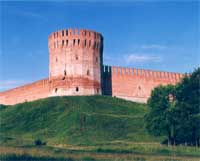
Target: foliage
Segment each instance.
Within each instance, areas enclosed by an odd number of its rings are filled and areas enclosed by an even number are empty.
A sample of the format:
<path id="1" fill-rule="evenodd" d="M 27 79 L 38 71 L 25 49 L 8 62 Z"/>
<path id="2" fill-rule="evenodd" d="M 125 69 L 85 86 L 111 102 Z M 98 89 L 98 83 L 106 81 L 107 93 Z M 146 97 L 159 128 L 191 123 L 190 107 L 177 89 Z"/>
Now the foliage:
<path id="1" fill-rule="evenodd" d="M 164 86 L 160 86 L 156 88 L 152 91 L 150 99 L 148 101 L 148 111 L 145 117 L 146 127 L 150 133 L 158 136 L 163 134 L 167 136 L 169 144 L 181 144 L 185 143 L 191 145 L 198 145 L 199 147 L 200 141 L 200 68 L 198 68 L 190 75 L 186 75 L 181 81 L 181 82 L 174 86 L 172 85 Z"/>
<path id="2" fill-rule="evenodd" d="M 38 139 L 34 141 L 34 144 L 37 146 L 46 145 L 46 142 L 44 142 L 39 139 Z"/>

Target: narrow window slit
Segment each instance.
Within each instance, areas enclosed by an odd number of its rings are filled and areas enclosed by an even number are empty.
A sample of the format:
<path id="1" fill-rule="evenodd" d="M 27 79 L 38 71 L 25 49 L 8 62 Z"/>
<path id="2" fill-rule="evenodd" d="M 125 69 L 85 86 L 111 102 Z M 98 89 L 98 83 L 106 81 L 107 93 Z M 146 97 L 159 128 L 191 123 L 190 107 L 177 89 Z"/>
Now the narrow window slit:
<path id="1" fill-rule="evenodd" d="M 66 46 L 68 46 L 68 40 L 66 40 Z"/>
<path id="2" fill-rule="evenodd" d="M 90 75 L 90 71 L 88 69 L 87 71 L 87 75 L 89 76 Z"/>
<path id="3" fill-rule="evenodd" d="M 55 88 L 55 93 L 57 93 L 57 90 L 59 89 Z"/>

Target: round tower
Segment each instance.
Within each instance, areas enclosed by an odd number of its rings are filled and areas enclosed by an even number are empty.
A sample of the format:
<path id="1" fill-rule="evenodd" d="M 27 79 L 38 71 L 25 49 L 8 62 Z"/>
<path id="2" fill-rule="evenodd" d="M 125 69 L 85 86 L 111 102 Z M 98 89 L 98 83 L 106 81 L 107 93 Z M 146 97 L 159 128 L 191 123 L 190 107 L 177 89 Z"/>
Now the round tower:
<path id="1" fill-rule="evenodd" d="M 82 30 L 74 29 L 64 29 L 66 30 L 61 30 L 54 32 L 50 35 L 48 40 L 49 52 L 49 79 L 51 84 L 50 91 L 50 95 L 84 95 L 101 94 L 101 70 L 102 62 L 103 42 L 103 38 L 101 34 L 94 31 L 87 30 L 81 29 Z"/>

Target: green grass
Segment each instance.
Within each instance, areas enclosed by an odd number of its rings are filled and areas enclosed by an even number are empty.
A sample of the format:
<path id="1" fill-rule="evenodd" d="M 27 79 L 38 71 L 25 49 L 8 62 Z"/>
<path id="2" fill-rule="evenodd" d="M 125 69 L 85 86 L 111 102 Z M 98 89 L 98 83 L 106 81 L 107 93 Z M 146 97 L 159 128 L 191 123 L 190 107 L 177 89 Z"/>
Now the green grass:
<path id="1" fill-rule="evenodd" d="M 156 138 L 148 134 L 144 126 L 144 118 L 147 108 L 145 104 L 140 104 L 115 98 L 104 96 L 72 96 L 70 97 L 56 97 L 48 98 L 26 103 L 19 104 L 12 106 L 0 106 L 0 128 L 1 160 L 29 160 L 116 160 L 120 158 L 125 161 L 126 160 L 175 160 L 182 160 L 186 157 L 187 161 L 191 159 L 195 160 L 196 157 L 200 157 L 200 152 L 199 148 L 185 147 L 168 147 L 160 144 L 159 142 L 165 138 L 163 137 Z M 44 146 L 35 146 L 34 141 L 39 139 L 47 144 Z"/>
<path id="2" fill-rule="evenodd" d="M 44 99 L 28 103 L 19 104 L 14 106 L 3 106 L 0 111 L 1 125 L 0 132 L 1 140 L 1 144 L 8 142 L 12 143 L 16 141 L 29 143 L 36 139 L 40 139 L 46 141 L 48 144 L 63 143 L 78 145 L 89 145 L 108 142 L 115 140 L 125 140 L 150 142 L 158 140 L 148 134 L 144 127 L 143 117 L 146 111 L 146 105 L 134 103 L 115 98 L 100 96 L 87 96 L 83 97 L 56 97 Z"/>

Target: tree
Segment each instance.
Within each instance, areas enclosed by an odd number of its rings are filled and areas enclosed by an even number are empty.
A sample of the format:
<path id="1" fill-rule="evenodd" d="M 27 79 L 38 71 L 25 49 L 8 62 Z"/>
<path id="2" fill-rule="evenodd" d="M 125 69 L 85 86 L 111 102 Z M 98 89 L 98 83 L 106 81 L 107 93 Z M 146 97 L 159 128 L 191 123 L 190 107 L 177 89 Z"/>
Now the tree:
<path id="1" fill-rule="evenodd" d="M 151 134 L 156 135 L 166 135 L 170 144 L 177 144 L 186 143 L 192 145 L 200 145 L 200 68 L 197 68 L 191 75 L 187 75 L 175 86 L 171 85 L 165 86 L 160 86 L 156 88 L 152 91 L 150 99 L 148 101 L 148 111 L 146 115 L 145 114 L 146 127 Z"/>
<path id="2" fill-rule="evenodd" d="M 170 144 L 173 144 L 176 133 L 175 134 L 176 124 L 176 120 L 174 116 L 176 113 L 175 109 L 175 105 L 171 100 L 173 96 L 175 91 L 175 87 L 172 85 L 169 85 L 165 86 L 161 86 L 157 87 L 152 91 L 151 96 L 147 103 L 149 108 L 147 113 L 145 116 L 146 126 L 149 132 L 155 136 L 166 135 Z"/>
<path id="3" fill-rule="evenodd" d="M 195 145 L 200 145 L 200 68 L 198 68 L 189 76 L 184 77 L 181 82 L 177 85 L 176 90 L 177 107 L 176 107 L 179 111 L 179 122 L 180 126 L 179 133 L 179 142 L 187 142 L 188 144 Z"/>

